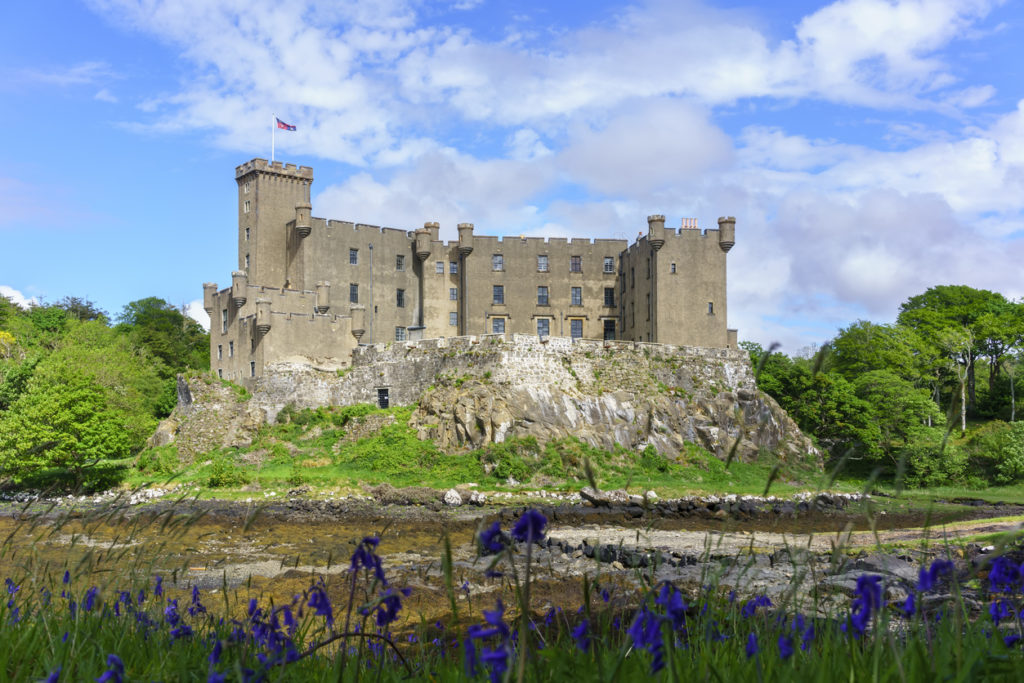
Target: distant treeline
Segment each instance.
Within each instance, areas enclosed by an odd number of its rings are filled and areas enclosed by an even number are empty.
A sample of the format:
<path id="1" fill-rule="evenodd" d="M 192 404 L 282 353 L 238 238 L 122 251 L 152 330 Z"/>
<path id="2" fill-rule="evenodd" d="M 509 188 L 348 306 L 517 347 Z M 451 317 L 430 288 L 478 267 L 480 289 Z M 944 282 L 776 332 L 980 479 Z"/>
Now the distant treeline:
<path id="1" fill-rule="evenodd" d="M 54 304 L 31 306 L 24 310 L 0 296 L 0 482 L 20 483 L 44 470 L 59 470 L 80 482 L 86 469 L 102 461 L 132 456 L 142 448 L 159 420 L 172 410 L 176 402 L 175 375 L 189 368 L 209 369 L 209 337 L 202 327 L 178 308 L 154 296 L 129 303 L 114 320 L 88 300 L 70 296 Z"/>
<path id="2" fill-rule="evenodd" d="M 937 286 L 902 303 L 895 325 L 859 321 L 843 329 L 811 358 L 792 358 L 746 341 L 741 344 L 760 368 L 759 387 L 778 400 L 805 432 L 814 436 L 836 465 L 842 461 L 847 471 L 864 475 L 876 471 L 912 486 L 1012 484 L 1024 479 L 1024 424 L 1017 422 L 1017 396 L 1022 386 L 1018 374 L 1024 349 L 1024 303 L 1009 301 L 999 293 L 962 286 Z"/>

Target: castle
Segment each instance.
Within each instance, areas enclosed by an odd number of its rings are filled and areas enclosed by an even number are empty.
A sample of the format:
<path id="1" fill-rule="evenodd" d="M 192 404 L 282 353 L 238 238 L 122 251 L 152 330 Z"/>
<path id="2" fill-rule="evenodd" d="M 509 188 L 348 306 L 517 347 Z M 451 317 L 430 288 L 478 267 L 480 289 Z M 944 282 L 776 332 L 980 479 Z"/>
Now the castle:
<path id="1" fill-rule="evenodd" d="M 694 219 L 684 219 L 681 229 L 666 228 L 664 215 L 648 216 L 648 231 L 630 245 L 626 240 L 475 236 L 473 223 L 459 223 L 457 241 L 441 241 L 436 221 L 412 231 L 311 217 L 310 197 L 313 169 L 256 158 L 235 168 L 238 188 L 238 270 L 232 273 L 231 286 L 220 291 L 215 283 L 204 283 L 204 307 L 211 319 L 211 367 L 219 376 L 251 386 L 269 364 L 289 361 L 336 368 L 347 366 L 356 345 L 483 334 L 512 334 L 653 342 L 696 347 L 736 348 L 736 330 L 727 329 L 726 254 L 734 244 L 735 218 L 718 218 L 718 230 L 699 230 Z"/>

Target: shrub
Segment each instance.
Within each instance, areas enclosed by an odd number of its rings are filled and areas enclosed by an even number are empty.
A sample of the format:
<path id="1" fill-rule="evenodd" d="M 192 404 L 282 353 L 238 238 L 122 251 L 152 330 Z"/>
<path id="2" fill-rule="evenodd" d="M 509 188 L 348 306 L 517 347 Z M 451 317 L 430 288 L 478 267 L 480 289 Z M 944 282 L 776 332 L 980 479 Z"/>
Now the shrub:
<path id="1" fill-rule="evenodd" d="M 904 483 L 910 487 L 933 487 L 963 481 L 967 473 L 968 455 L 964 449 L 948 444 L 943 449 L 941 443 L 928 443 L 926 444 L 911 444 L 899 450 L 895 455 L 898 463 L 902 463 L 904 470 Z"/>
<path id="2" fill-rule="evenodd" d="M 215 455 L 209 468 L 208 485 L 212 488 L 239 487 L 248 483 L 249 479 L 245 470 L 239 468 L 231 453 L 222 453 Z"/>
<path id="3" fill-rule="evenodd" d="M 176 473 L 180 468 L 179 454 L 174 444 L 143 450 L 136 459 L 136 468 L 141 472 L 146 474 L 169 475 Z"/>

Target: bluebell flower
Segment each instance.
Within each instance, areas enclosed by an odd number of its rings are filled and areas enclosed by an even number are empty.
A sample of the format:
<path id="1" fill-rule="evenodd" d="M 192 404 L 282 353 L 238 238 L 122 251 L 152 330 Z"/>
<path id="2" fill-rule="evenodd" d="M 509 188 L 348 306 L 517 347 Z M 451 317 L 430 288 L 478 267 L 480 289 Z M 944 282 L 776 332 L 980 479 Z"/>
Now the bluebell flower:
<path id="1" fill-rule="evenodd" d="M 990 591 L 994 591 L 1011 592 L 1021 581 L 1021 572 L 1019 567 L 1005 556 L 999 556 L 993 562 L 989 574 Z"/>
<path id="2" fill-rule="evenodd" d="M 755 633 L 751 632 L 748 637 L 745 649 L 746 657 L 749 659 L 753 657 L 760 652 L 760 648 L 758 644 L 758 640 Z"/>
<path id="3" fill-rule="evenodd" d="M 755 614 L 758 607 L 772 607 L 771 599 L 764 595 L 760 596 L 757 596 L 747 602 L 741 610 L 741 617 L 748 618 Z"/>
<path id="4" fill-rule="evenodd" d="M 536 542 L 542 540 L 544 536 L 544 531 L 548 520 L 543 514 L 532 508 L 525 511 L 513 527 L 511 531 L 511 535 L 516 541 L 530 543 Z"/>
<path id="5" fill-rule="evenodd" d="M 6 589 L 8 594 L 12 595 L 16 593 L 20 590 L 20 586 L 16 585 L 10 578 L 6 578 L 5 583 Z"/>
<path id="6" fill-rule="evenodd" d="M 58 683 L 62 669 L 59 665 L 54 671 L 50 673 L 48 677 L 45 679 L 45 683 Z"/>
<path id="7" fill-rule="evenodd" d="M 1011 634 L 1004 637 L 1004 645 L 1007 647 L 1011 647 L 1017 644 L 1021 639 L 1021 634 Z"/>
<path id="8" fill-rule="evenodd" d="M 137 596 L 137 603 L 140 607 L 143 604 L 146 598 L 145 591 L 141 589 L 140 589 Z"/>
<path id="9" fill-rule="evenodd" d="M 950 560 L 936 559 L 927 571 L 923 566 L 919 571 L 919 578 L 917 586 L 917 590 L 921 592 L 927 592 L 933 589 L 939 577 L 949 574 L 954 568 L 954 564 Z"/>
<path id="10" fill-rule="evenodd" d="M 222 650 L 222 641 L 219 639 L 217 639 L 212 649 L 208 659 L 211 665 L 215 665 L 219 663 L 221 658 Z"/>
<path id="11" fill-rule="evenodd" d="M 382 561 L 375 551 L 379 544 L 379 538 L 375 536 L 368 536 L 363 538 L 352 555 L 350 567 L 351 571 L 358 571 L 361 567 L 373 572 L 376 578 L 382 585 L 387 586 L 387 581 L 383 570 Z"/>
<path id="12" fill-rule="evenodd" d="M 908 618 L 912 617 L 916 612 L 916 601 L 915 596 L 912 592 L 906 599 L 900 609 L 904 616 Z"/>
<path id="13" fill-rule="evenodd" d="M 108 670 L 96 679 L 97 683 L 123 683 L 124 666 L 122 660 L 115 654 L 110 654 L 107 658 L 107 664 Z"/>
<path id="14" fill-rule="evenodd" d="M 792 638 L 786 635 L 781 635 L 778 640 L 779 656 L 782 660 L 788 659 L 794 652 L 794 646 Z"/>
<path id="15" fill-rule="evenodd" d="M 82 607 L 84 611 L 89 612 L 92 610 L 95 604 L 98 593 L 98 588 L 94 586 L 87 591 Z"/>
<path id="16" fill-rule="evenodd" d="M 997 627 L 1001 620 L 1010 618 L 1012 615 L 1009 609 L 1009 604 L 1006 600 L 998 599 L 1000 600 L 995 600 L 990 604 L 989 611 L 991 617 Z"/>
<path id="17" fill-rule="evenodd" d="M 376 620 L 378 627 L 382 628 L 390 624 L 397 619 L 397 614 L 401 607 L 401 600 L 398 594 L 394 592 L 390 587 L 382 595 L 377 610 Z M 403 592 L 409 590 L 403 588 Z M 407 597 L 409 593 L 404 593 Z"/>
<path id="18" fill-rule="evenodd" d="M 163 595 L 163 590 L 162 583 L 163 579 L 159 575 L 155 577 L 154 596 L 159 597 Z"/>
<path id="19" fill-rule="evenodd" d="M 68 570 L 67 569 L 64 573 L 62 580 L 62 583 L 66 585 L 69 584 L 71 579 L 70 574 Z"/>
<path id="20" fill-rule="evenodd" d="M 603 601 L 603 602 L 608 603 L 610 599 L 610 594 L 608 590 L 606 589 L 602 589 L 601 593 L 601 597 Z"/>
<path id="21" fill-rule="evenodd" d="M 805 651 L 809 649 L 815 637 L 815 629 L 813 624 L 811 624 L 804 633 L 801 642 L 801 649 Z"/>
<path id="22" fill-rule="evenodd" d="M 865 632 L 873 614 L 882 607 L 882 596 L 881 577 L 876 575 L 863 575 L 858 578 L 855 593 L 855 598 L 851 604 L 851 613 L 849 621 L 858 637 Z"/>
<path id="23" fill-rule="evenodd" d="M 792 630 L 800 632 L 804 631 L 805 627 L 805 618 L 801 613 L 797 613 L 794 617 L 792 624 Z"/>
<path id="24" fill-rule="evenodd" d="M 655 599 L 655 604 L 663 607 L 675 630 L 681 629 L 685 623 L 685 619 L 686 605 L 682 597 L 682 593 L 672 585 L 666 582 L 663 585 L 659 594 Z"/>
<path id="25" fill-rule="evenodd" d="M 494 649 L 482 648 L 481 660 L 490 669 L 490 677 L 491 683 L 499 683 L 503 680 L 504 674 L 508 669 L 509 649 L 510 649 L 506 643 Z"/>
<path id="26" fill-rule="evenodd" d="M 590 643 L 589 630 L 589 620 L 585 619 L 570 633 L 580 651 L 588 652 Z"/>
<path id="27" fill-rule="evenodd" d="M 476 648 L 472 637 L 466 637 L 463 642 L 464 648 L 464 665 L 466 674 L 468 678 L 474 678 L 477 674 L 477 657 Z"/>
<path id="28" fill-rule="evenodd" d="M 183 623 L 174 628 L 172 628 L 169 633 L 171 637 L 172 641 L 192 635 L 193 631 L 189 625 Z"/>
<path id="29" fill-rule="evenodd" d="M 627 632 L 632 639 L 634 648 L 638 650 L 645 649 L 652 655 L 651 674 L 655 673 L 664 667 L 664 644 L 660 628 L 661 624 L 661 618 L 651 611 L 645 604 L 638 612 Z"/>
<path id="30" fill-rule="evenodd" d="M 499 522 L 495 521 L 492 525 L 480 533 L 479 538 L 482 548 L 486 551 L 492 553 L 496 553 L 500 552 L 504 549 L 504 545 L 502 541 L 502 534 Z"/>
<path id="31" fill-rule="evenodd" d="M 205 606 L 200 602 L 200 592 L 198 586 L 194 585 L 192 589 L 191 603 L 187 610 L 190 615 L 194 617 L 199 614 L 207 613 Z"/>
<path id="32" fill-rule="evenodd" d="M 211 671 L 208 677 L 207 683 L 226 683 L 227 677 L 225 673 L 219 673 L 215 671 Z"/>
<path id="33" fill-rule="evenodd" d="M 308 606 L 314 609 L 317 616 L 324 616 L 328 625 L 333 625 L 333 610 L 329 598 L 321 586 L 315 586 L 311 588 Z"/>

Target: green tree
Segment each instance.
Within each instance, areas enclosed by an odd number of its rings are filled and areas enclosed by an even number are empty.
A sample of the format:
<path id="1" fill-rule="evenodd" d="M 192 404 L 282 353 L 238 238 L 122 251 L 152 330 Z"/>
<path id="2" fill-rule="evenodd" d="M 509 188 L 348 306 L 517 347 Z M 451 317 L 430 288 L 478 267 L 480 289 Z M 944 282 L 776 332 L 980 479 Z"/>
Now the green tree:
<path id="1" fill-rule="evenodd" d="M 125 306 L 118 318 L 118 329 L 129 335 L 162 362 L 161 373 L 167 379 L 188 368 L 209 369 L 209 336 L 198 323 L 164 300 L 155 296 L 131 302 Z"/>
<path id="2" fill-rule="evenodd" d="M 875 370 L 888 370 L 911 382 L 918 382 L 929 373 L 927 354 L 923 353 L 925 344 L 912 329 L 897 325 L 883 325 L 861 320 L 841 330 L 830 343 L 830 362 L 833 368 L 850 381 L 863 373 Z"/>
<path id="3" fill-rule="evenodd" d="M 97 308 L 93 302 L 85 298 L 72 296 L 66 296 L 55 304 L 56 307 L 62 309 L 71 317 L 79 321 L 104 320 L 109 318 L 107 312 L 101 309 Z"/>
<path id="4" fill-rule="evenodd" d="M 973 410 L 976 403 L 975 378 L 975 364 L 978 357 L 984 353 L 982 343 L 986 336 L 980 322 L 986 314 L 995 312 L 1008 303 L 1001 294 L 985 290 L 980 290 L 961 285 L 943 285 L 928 289 L 925 293 L 912 297 L 902 304 L 897 320 L 899 324 L 914 329 L 926 342 L 938 347 L 943 334 L 949 330 L 968 329 L 974 341 L 966 351 L 965 361 L 968 408 Z"/>
<path id="5" fill-rule="evenodd" d="M 891 455 L 896 441 L 905 445 L 918 438 L 929 436 L 927 424 L 941 424 L 945 418 L 931 399 L 928 390 L 916 387 L 889 370 L 873 370 L 854 379 L 853 385 L 856 396 L 871 407 L 872 418 L 878 429 L 877 450 Z"/>

